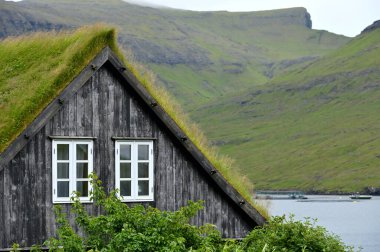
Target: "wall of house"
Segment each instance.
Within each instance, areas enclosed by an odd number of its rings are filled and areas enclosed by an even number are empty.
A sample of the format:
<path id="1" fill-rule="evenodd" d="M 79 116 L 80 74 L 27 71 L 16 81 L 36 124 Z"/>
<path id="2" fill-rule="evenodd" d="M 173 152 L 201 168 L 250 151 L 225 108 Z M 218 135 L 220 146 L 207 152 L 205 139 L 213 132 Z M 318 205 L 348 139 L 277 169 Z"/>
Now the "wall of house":
<path id="1" fill-rule="evenodd" d="M 149 204 L 163 210 L 175 210 L 186 204 L 188 200 L 205 200 L 205 208 L 192 220 L 193 224 L 200 225 L 206 223 L 213 223 L 220 229 L 224 237 L 243 237 L 252 227 L 252 223 L 247 223 L 244 214 L 217 188 L 194 160 L 183 148 L 165 127 L 125 83 L 122 84 L 120 80 L 106 64 L 97 71 L 85 85 L 68 101 L 63 105 L 59 111 L 35 136 L 31 137 L 27 145 L 23 148 L 0 174 L 0 248 L 11 247 L 13 242 L 17 242 L 24 246 L 40 243 L 55 234 L 56 227 L 52 201 L 52 140 L 47 136 L 86 136 L 97 137 L 94 141 L 94 170 L 99 176 L 105 187 L 110 189 L 114 188 L 114 154 L 115 144 L 111 137 L 147 137 L 154 138 L 155 190 L 155 201 Z M 98 213 L 99 209 L 95 208 L 91 203 L 85 206 L 89 212 Z M 63 204 L 65 211 L 69 214 L 70 204 Z"/>

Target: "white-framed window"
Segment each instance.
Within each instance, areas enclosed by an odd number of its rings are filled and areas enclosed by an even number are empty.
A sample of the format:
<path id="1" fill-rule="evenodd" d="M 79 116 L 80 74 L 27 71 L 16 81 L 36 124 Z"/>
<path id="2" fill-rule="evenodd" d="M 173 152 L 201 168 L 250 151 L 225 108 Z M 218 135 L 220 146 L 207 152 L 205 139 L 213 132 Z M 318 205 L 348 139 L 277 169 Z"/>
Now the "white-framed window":
<path id="1" fill-rule="evenodd" d="M 122 196 L 122 200 L 126 202 L 139 201 L 154 201 L 154 185 L 153 146 L 153 141 L 141 140 L 142 141 L 120 140 L 115 142 L 115 186 L 119 191 L 119 195 Z"/>
<path id="2" fill-rule="evenodd" d="M 76 140 L 74 139 L 70 140 L 66 139 L 64 140 L 53 140 L 52 157 L 53 194 L 53 203 L 70 203 L 70 198 L 75 190 L 80 193 L 80 198 L 81 202 L 90 202 L 90 193 L 91 189 L 89 175 L 93 170 L 93 144 L 92 140 Z"/>

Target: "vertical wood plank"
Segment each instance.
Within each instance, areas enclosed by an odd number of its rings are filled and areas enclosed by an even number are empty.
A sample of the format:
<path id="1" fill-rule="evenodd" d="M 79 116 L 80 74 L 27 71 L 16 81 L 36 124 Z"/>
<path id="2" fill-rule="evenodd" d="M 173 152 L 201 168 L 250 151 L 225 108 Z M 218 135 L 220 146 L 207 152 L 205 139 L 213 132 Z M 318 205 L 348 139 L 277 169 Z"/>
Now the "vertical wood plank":
<path id="1" fill-rule="evenodd" d="M 129 118 L 130 124 L 130 135 L 131 137 L 135 137 L 139 136 L 137 134 L 138 116 L 136 100 L 135 99 L 131 97 L 129 106 L 130 112 L 130 120 Z"/>
<path id="2" fill-rule="evenodd" d="M 107 92 L 105 82 L 102 86 L 102 77 L 100 73 L 101 68 L 94 76 L 94 85 L 96 86 L 98 94 L 97 112 L 99 117 L 99 121 L 97 122 L 99 125 L 98 139 L 97 140 L 99 149 L 96 153 L 101 157 L 99 160 L 98 167 L 96 167 L 96 172 L 101 180 L 105 175 L 105 170 L 107 166 L 107 161 L 108 157 L 106 147 L 107 149 L 107 135 L 108 125 L 102 125 L 107 119 L 107 114 L 106 116 L 107 110 L 104 108 L 107 108 L 106 93 Z M 108 181 L 102 181 L 106 183 Z"/>
<path id="3" fill-rule="evenodd" d="M 34 185 L 36 185 L 36 180 L 35 153 L 35 148 L 34 150 L 35 142 L 35 137 L 33 137 L 27 145 L 27 156 L 25 159 L 26 166 L 25 173 L 23 180 L 24 181 L 20 181 L 20 190 L 22 187 L 22 194 L 25 195 L 25 200 L 21 203 L 25 203 L 17 207 L 26 209 L 30 208 L 30 211 L 22 211 L 23 217 L 23 222 L 22 227 L 24 231 L 22 237 L 22 241 L 27 244 L 28 240 L 32 241 L 36 239 L 39 234 L 39 228 L 38 209 L 35 205 L 37 198 L 37 194 L 36 190 L 32 190 L 28 193 L 28 188 L 33 188 Z M 28 226 L 29 222 L 33 222 L 33 231 L 31 225 Z"/>
<path id="4" fill-rule="evenodd" d="M 182 196 L 182 192 L 184 187 L 183 172 L 183 167 L 182 169 L 183 163 L 183 159 L 181 155 L 175 147 L 173 157 L 173 164 L 175 168 L 174 171 L 175 171 L 174 175 L 175 193 L 175 210 L 178 210 L 181 206 L 185 205 L 184 204 Z"/>
<path id="5" fill-rule="evenodd" d="M 115 85 L 115 90 L 113 99 L 114 103 L 114 115 L 112 123 L 113 124 L 114 134 L 116 136 L 123 136 L 123 113 L 122 115 L 123 107 L 123 103 L 124 99 L 123 98 L 124 94 L 123 89 L 120 85 Z M 114 80 L 113 83 L 118 81 Z"/>
<path id="6" fill-rule="evenodd" d="M 165 156 L 166 156 L 165 161 L 167 169 L 166 170 L 166 180 L 167 188 L 166 192 L 167 204 L 167 210 L 172 211 L 174 210 L 174 204 L 175 184 L 175 180 L 173 175 L 174 171 L 173 158 L 173 147 L 169 141 L 167 141 L 166 144 L 166 151 L 167 149 Z"/>
<path id="7" fill-rule="evenodd" d="M 93 128 L 92 124 L 93 120 L 93 114 L 92 85 L 91 80 L 90 80 L 84 85 L 83 89 L 84 109 L 84 119 L 83 117 L 84 123 L 84 136 L 93 136 Z"/>
<path id="8" fill-rule="evenodd" d="M 214 199 L 212 205 L 213 210 L 212 213 L 211 223 L 214 223 L 217 227 L 222 228 L 222 220 L 224 217 L 222 211 L 222 199 L 223 201 L 221 194 L 217 192 L 218 193 L 212 194 L 214 195 Z"/>
<path id="9" fill-rule="evenodd" d="M 16 155 L 16 156 L 12 161 L 11 159 L 10 165 L 3 170 L 4 172 L 4 185 L 3 214 L 3 224 L 4 222 L 3 231 L 3 236 L 4 234 L 3 241 L 4 239 L 3 247 L 7 247 L 10 242 L 11 236 L 11 221 L 10 223 L 11 217 L 12 208 L 11 201 L 11 191 L 10 193 L 11 183 L 10 170 L 13 169 L 17 169 L 17 165 L 18 155 Z"/>
<path id="10" fill-rule="evenodd" d="M 85 114 L 84 107 L 84 97 L 85 93 L 84 88 L 85 90 L 86 84 L 85 86 L 78 90 L 78 91 L 75 95 L 75 112 L 76 124 L 72 127 L 75 127 L 76 131 L 75 137 L 76 136 L 84 136 L 85 118 L 84 119 Z"/>
<path id="11" fill-rule="evenodd" d="M 43 237 L 47 237 L 46 229 L 46 214 L 47 208 L 41 206 L 46 206 L 46 195 L 45 191 L 46 189 L 44 185 L 48 183 L 45 176 L 48 172 L 45 157 L 45 139 L 47 138 L 45 132 L 45 125 L 37 135 L 36 144 L 37 156 L 36 159 L 37 171 L 38 171 L 36 183 L 41 184 L 38 188 L 37 197 L 37 206 L 40 210 L 39 215 L 40 225 L 40 229 L 39 242 L 41 245 L 43 241 Z"/>
<path id="12" fill-rule="evenodd" d="M 59 135 L 68 136 L 70 135 L 70 126 L 69 121 L 71 120 L 69 116 L 69 101 L 65 101 L 60 111 L 59 124 L 61 128 L 60 129 L 61 134 Z"/>
<path id="13" fill-rule="evenodd" d="M 105 107 L 106 111 L 104 112 L 106 115 L 105 121 L 102 124 L 102 126 L 105 130 L 105 157 L 104 156 L 105 162 L 104 167 L 100 167 L 103 171 L 103 175 L 102 179 L 105 185 L 109 188 L 112 184 L 113 178 L 112 173 L 113 175 L 114 166 L 112 161 L 114 158 L 114 146 L 113 142 L 111 138 L 114 134 L 114 125 L 111 124 L 114 120 L 114 108 L 115 100 L 114 102 L 115 92 L 115 88 L 116 84 L 114 79 L 109 71 L 104 68 L 99 71 L 101 78 L 101 83 L 98 83 L 106 88 L 102 94 L 104 95 Z"/>
<path id="14" fill-rule="evenodd" d="M 68 136 L 76 136 L 77 122 L 77 112 L 76 108 L 77 100 L 77 95 L 74 95 L 68 102 L 68 126 L 69 124 L 68 131 Z"/>
<path id="15" fill-rule="evenodd" d="M 0 171 L 0 217 L 1 215 L 0 222 L 0 227 L 3 227 L 1 228 L 0 229 L 0 247 L 3 245 L 1 244 L 5 244 L 5 221 L 4 216 L 5 218 L 4 207 L 4 200 L 5 194 L 4 189 L 5 185 L 4 176 L 4 169 Z M 4 168 L 7 169 L 8 169 L 8 167 Z"/>
<path id="16" fill-rule="evenodd" d="M 44 182 L 43 189 L 45 197 L 44 204 L 46 208 L 44 217 L 46 221 L 45 227 L 46 237 L 52 237 L 55 233 L 55 217 L 53 212 L 52 195 L 52 141 L 46 137 L 53 134 L 53 130 L 51 124 L 53 123 L 50 121 L 45 127 L 45 135 L 41 140 L 41 144 L 43 144 L 42 148 L 44 151 L 43 156 L 44 154 L 44 161 L 43 166 L 45 167 L 44 178 L 45 184 Z"/>

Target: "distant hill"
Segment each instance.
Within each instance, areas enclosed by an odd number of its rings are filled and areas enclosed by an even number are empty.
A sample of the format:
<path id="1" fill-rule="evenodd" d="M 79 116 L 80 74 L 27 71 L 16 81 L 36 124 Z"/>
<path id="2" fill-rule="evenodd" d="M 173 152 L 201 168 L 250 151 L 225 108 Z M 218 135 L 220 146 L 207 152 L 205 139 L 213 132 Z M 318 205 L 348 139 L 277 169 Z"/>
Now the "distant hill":
<path id="1" fill-rule="evenodd" d="M 15 5 L 13 2 L 7 2 L 3 0 L 0 0 L 0 39 L 9 36 L 15 36 L 31 32 L 39 31 L 58 30 L 70 28 L 70 26 L 61 23 L 56 21 L 52 22 L 40 17 L 37 13 L 31 12 L 30 13 L 29 9 L 22 6 Z"/>
<path id="2" fill-rule="evenodd" d="M 367 187 L 380 188 L 380 48 L 380 29 L 374 29 L 357 37 L 341 48 L 315 61 L 286 73 L 277 76 L 265 86 L 252 88 L 244 92 L 244 94 L 210 103 L 198 109 L 193 115 L 213 140 L 227 153 L 234 157 L 252 181 L 261 189 L 299 189 L 319 191 L 344 192 L 362 191 Z"/>

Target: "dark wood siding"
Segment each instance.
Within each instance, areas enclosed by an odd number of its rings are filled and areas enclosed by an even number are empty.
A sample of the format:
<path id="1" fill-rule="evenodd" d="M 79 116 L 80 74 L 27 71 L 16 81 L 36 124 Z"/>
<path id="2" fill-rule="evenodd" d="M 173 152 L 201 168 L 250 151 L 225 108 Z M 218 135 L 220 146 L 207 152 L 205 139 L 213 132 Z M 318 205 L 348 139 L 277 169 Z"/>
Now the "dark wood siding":
<path id="1" fill-rule="evenodd" d="M 74 96 L 67 100 L 58 112 L 39 132 L 30 139 L 28 143 L 0 173 L 0 242 L 0 247 L 10 247 L 14 241 L 26 246 L 42 242 L 49 237 L 54 235 L 56 230 L 52 202 L 52 165 L 51 154 L 52 142 L 47 136 L 88 136 L 95 137 L 94 144 L 94 169 L 107 189 L 114 189 L 114 141 L 111 137 L 145 137 L 154 138 L 155 190 L 155 201 L 149 204 L 163 210 L 175 210 L 186 204 L 188 200 L 205 200 L 205 208 L 192 220 L 193 224 L 200 225 L 206 223 L 215 224 L 222 232 L 224 237 L 242 237 L 252 228 L 252 224 L 245 221 L 241 211 L 214 183 L 176 139 L 156 117 L 139 97 L 134 94 L 127 84 L 121 82 L 115 73 L 106 64 L 95 73 L 91 78 Z M 92 204 L 86 204 L 88 211 L 98 213 Z M 65 212 L 69 213 L 70 204 L 63 204 Z"/>

